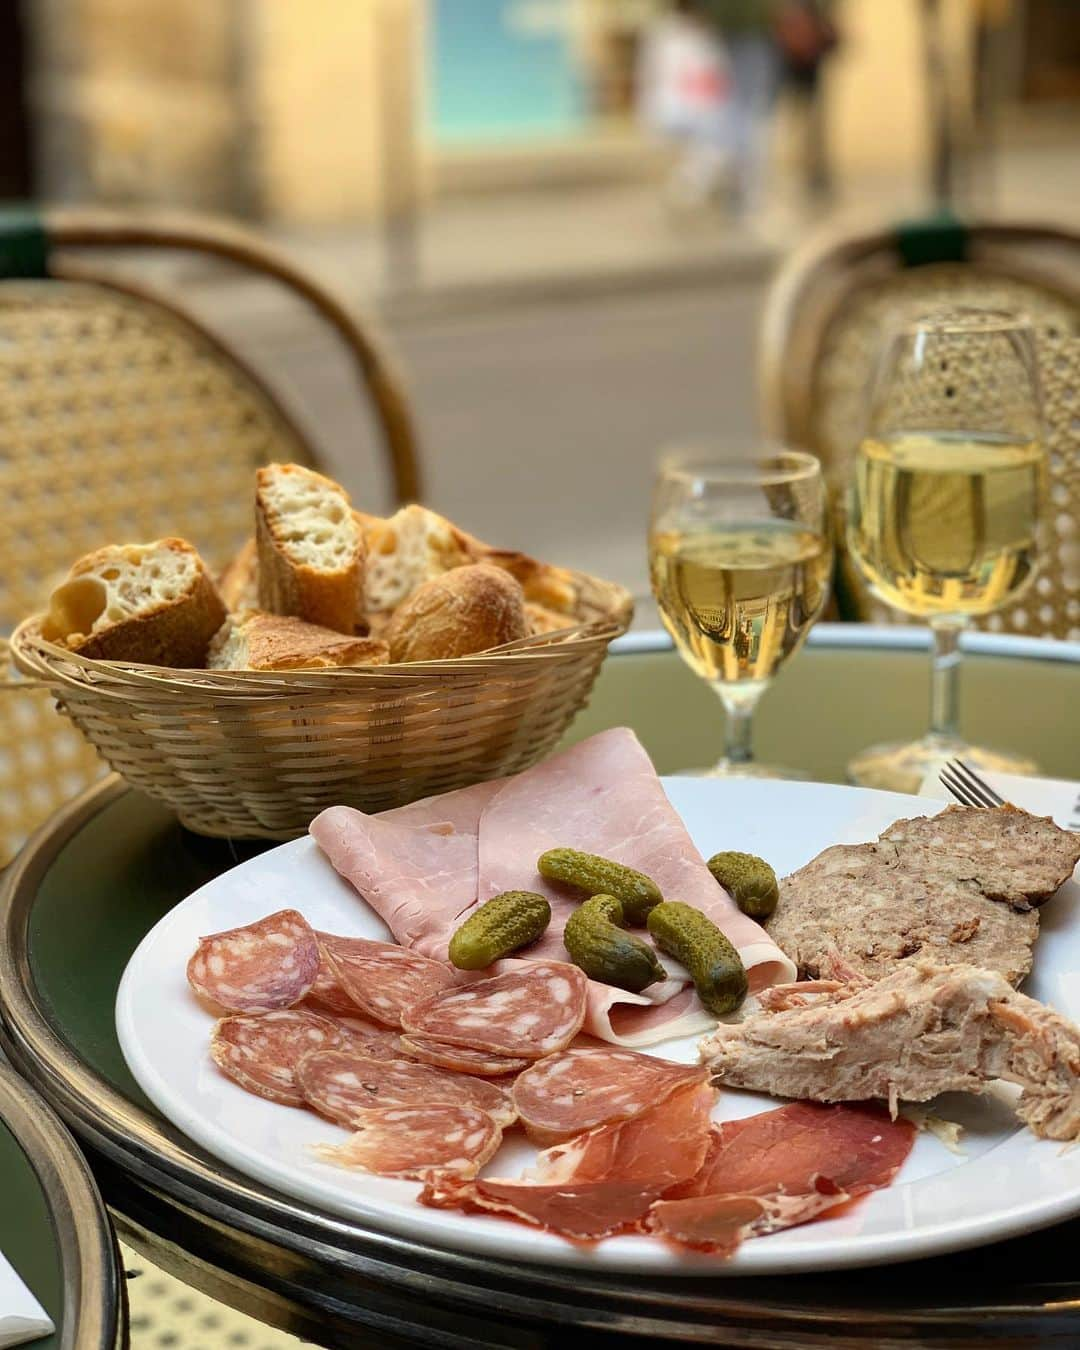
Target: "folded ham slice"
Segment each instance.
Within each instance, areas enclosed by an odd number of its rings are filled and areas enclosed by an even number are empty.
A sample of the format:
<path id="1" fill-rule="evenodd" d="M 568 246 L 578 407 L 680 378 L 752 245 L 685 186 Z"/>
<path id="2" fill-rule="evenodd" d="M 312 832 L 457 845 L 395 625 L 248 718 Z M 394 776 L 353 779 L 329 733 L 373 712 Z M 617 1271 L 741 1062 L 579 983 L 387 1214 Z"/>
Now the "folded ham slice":
<path id="1" fill-rule="evenodd" d="M 552 921 L 542 940 L 527 950 L 528 959 L 567 960 L 561 932 L 580 898 L 549 884 L 535 870 L 539 855 L 552 847 L 576 848 L 609 857 L 652 876 L 664 894 L 700 908 L 711 917 L 739 950 L 753 990 L 796 978 L 792 963 L 755 921 L 742 914 L 712 877 L 667 796 L 646 753 L 631 731 L 622 727 L 598 734 L 516 776 L 452 792 L 372 817 L 346 807 L 332 807 L 314 820 L 310 831 L 330 860 L 387 923 L 399 943 L 444 962 L 450 936 L 470 910 L 504 890 L 530 890 L 544 894 L 552 906 Z M 707 1029 L 714 1021 L 700 1006 L 685 970 L 663 957 L 670 978 L 637 995 L 591 981 L 584 1029 L 601 1040 L 636 1047 Z"/>

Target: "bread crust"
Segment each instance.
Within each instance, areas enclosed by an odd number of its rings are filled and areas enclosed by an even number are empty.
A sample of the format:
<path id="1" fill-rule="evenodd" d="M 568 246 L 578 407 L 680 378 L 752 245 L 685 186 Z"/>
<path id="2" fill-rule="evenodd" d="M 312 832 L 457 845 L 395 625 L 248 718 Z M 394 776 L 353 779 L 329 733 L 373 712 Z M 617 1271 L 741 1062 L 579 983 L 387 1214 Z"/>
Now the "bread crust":
<path id="1" fill-rule="evenodd" d="M 252 612 L 224 628 L 213 642 L 207 668 L 260 671 L 304 670 L 384 665 L 389 661 L 389 647 L 385 642 L 364 638 L 346 636 L 330 629 L 289 616 Z"/>
<path id="2" fill-rule="evenodd" d="M 237 613 L 258 608 L 258 557 L 255 537 L 251 536 L 245 542 L 220 574 L 217 583 L 218 591 L 229 612 Z"/>
<path id="3" fill-rule="evenodd" d="M 529 633 L 521 585 L 504 570 L 487 563 L 463 565 L 421 584 L 395 612 L 385 634 L 393 662 L 443 660 L 473 654 L 525 637 Z"/>
<path id="4" fill-rule="evenodd" d="M 179 668 L 202 668 L 211 639 L 225 619 L 225 607 L 211 577 L 195 550 L 185 541 L 176 538 L 159 541 L 153 546 L 107 547 L 80 559 L 72 568 L 63 586 L 82 577 L 93 576 L 129 547 L 186 552 L 195 558 L 196 572 L 190 589 L 177 599 L 160 603 L 153 608 L 103 627 L 99 632 L 56 635 L 54 640 L 85 657 L 102 660 L 125 661 Z M 42 633 L 51 637 L 47 622 Z"/>
<path id="5" fill-rule="evenodd" d="M 362 602 L 365 548 L 363 532 L 356 524 L 344 491 L 330 479 L 296 465 L 269 465 L 258 469 L 256 476 L 256 537 L 259 609 L 282 615 L 291 615 L 345 634 L 353 634 Z M 302 476 L 308 483 L 315 483 L 343 499 L 347 516 L 353 526 L 354 542 L 349 560 L 339 568 L 325 568 L 297 559 L 289 538 L 284 516 L 271 506 L 266 493 L 275 481 L 285 476 Z"/>

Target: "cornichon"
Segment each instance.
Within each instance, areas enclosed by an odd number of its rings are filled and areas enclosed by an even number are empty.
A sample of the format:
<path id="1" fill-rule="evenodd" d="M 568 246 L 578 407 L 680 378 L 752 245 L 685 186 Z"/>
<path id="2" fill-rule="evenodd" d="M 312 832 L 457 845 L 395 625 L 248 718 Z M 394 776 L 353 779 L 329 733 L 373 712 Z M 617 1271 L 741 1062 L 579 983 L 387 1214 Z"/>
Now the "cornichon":
<path id="1" fill-rule="evenodd" d="M 624 909 L 620 900 L 612 895 L 599 894 L 584 902 L 568 919 L 563 936 L 564 944 L 573 961 L 592 979 L 636 993 L 667 976 L 655 952 L 647 943 L 623 930 Z"/>
<path id="2" fill-rule="evenodd" d="M 561 883 L 592 896 L 603 894 L 613 896 L 621 902 L 625 922 L 635 926 L 643 926 L 649 910 L 664 899 L 657 885 L 646 875 L 604 857 L 568 848 L 558 848 L 545 852 L 539 859 L 536 868 L 545 879 Z"/>
<path id="3" fill-rule="evenodd" d="M 469 916 L 454 933 L 449 944 L 449 960 L 455 967 L 465 970 L 484 969 L 500 958 L 540 938 L 550 922 L 551 912 L 548 901 L 534 892 L 511 891 L 499 894 L 482 905 Z"/>
<path id="4" fill-rule="evenodd" d="M 707 867 L 719 884 L 729 891 L 741 911 L 758 920 L 766 919 L 773 914 L 779 899 L 779 890 L 775 872 L 769 864 L 757 856 L 735 851 L 725 851 L 713 855 L 708 861 Z"/>
<path id="5" fill-rule="evenodd" d="M 674 957 L 686 967 L 694 981 L 701 1002 L 708 1011 L 718 1016 L 733 1012 L 742 1002 L 748 990 L 747 975 L 737 951 L 716 925 L 700 911 L 682 902 L 666 901 L 652 909 L 648 917 L 648 928 L 660 949 Z"/>

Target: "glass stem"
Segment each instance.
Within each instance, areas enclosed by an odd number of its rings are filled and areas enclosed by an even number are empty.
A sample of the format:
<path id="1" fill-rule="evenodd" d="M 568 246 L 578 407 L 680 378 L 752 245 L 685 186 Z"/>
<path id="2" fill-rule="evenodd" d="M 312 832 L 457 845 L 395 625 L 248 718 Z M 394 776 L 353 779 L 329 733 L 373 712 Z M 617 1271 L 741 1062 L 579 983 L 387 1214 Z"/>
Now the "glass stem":
<path id="1" fill-rule="evenodd" d="M 959 643 L 961 634 L 966 626 L 966 619 L 949 617 L 932 622 L 932 655 L 930 729 L 932 735 L 947 740 L 959 740 L 959 678 L 962 655 Z"/>
<path id="2" fill-rule="evenodd" d="M 731 764 L 745 764 L 753 761 L 752 736 L 754 711 L 765 687 L 762 683 L 738 684 L 718 682 L 714 687 L 724 706 L 726 714 L 724 755 L 722 761 Z"/>

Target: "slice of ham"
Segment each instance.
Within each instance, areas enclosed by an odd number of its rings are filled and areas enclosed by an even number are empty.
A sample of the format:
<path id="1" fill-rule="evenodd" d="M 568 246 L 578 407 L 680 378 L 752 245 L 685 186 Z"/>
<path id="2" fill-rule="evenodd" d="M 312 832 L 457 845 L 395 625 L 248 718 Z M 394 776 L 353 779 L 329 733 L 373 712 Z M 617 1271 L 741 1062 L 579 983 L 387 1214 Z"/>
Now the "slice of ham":
<path id="1" fill-rule="evenodd" d="M 303 1000 L 314 984 L 321 962 L 316 934 L 301 914 L 289 908 L 269 915 L 252 924 L 201 938 L 197 949 L 188 962 L 187 979 L 193 991 L 221 1008 L 238 1013 L 268 1012 L 289 1007 Z"/>
<path id="2" fill-rule="evenodd" d="M 508 1093 L 483 1079 L 450 1073 L 428 1065 L 402 1060 L 382 1060 L 343 1050 L 327 1049 L 305 1055 L 296 1067 L 296 1083 L 307 1104 L 331 1121 L 354 1128 L 369 1109 L 438 1104 L 475 1107 L 488 1113 L 501 1126 L 511 1124 L 517 1115 Z"/>
<path id="3" fill-rule="evenodd" d="M 812 1220 L 850 1199 L 889 1185 L 911 1150 L 916 1132 L 909 1120 L 893 1120 L 877 1105 L 830 1106 L 798 1101 L 773 1111 L 715 1126 L 704 1163 L 694 1178 L 671 1188 L 649 1213 L 648 1229 L 683 1244 L 728 1255 L 745 1239 Z"/>
<path id="4" fill-rule="evenodd" d="M 529 1138 L 545 1148 L 598 1126 L 628 1119 L 665 1100 L 675 1089 L 708 1081 L 708 1071 L 700 1066 L 679 1064 L 624 1049 L 607 1047 L 574 1047 L 536 1062 L 516 1079 L 511 1093 L 519 1116 Z"/>
<path id="5" fill-rule="evenodd" d="M 371 1018 L 390 1027 L 400 1028 L 404 1012 L 436 991 L 453 986 L 457 980 L 450 967 L 394 944 L 320 934 L 320 959 L 355 1007 Z"/>
<path id="6" fill-rule="evenodd" d="M 495 1154 L 501 1142 L 501 1129 L 488 1113 L 470 1106 L 437 1104 L 368 1110 L 358 1119 L 356 1133 L 343 1145 L 316 1145 L 312 1151 L 322 1161 L 346 1168 L 356 1168 L 385 1176 L 428 1180 L 432 1172 L 471 1177 Z"/>
<path id="7" fill-rule="evenodd" d="M 666 1100 L 629 1120 L 600 1127 L 541 1154 L 533 1171 L 520 1179 L 484 1178 L 464 1182 L 452 1177 L 435 1179 L 427 1184 L 419 1199 L 430 1206 L 503 1214 L 573 1239 L 596 1240 L 640 1223 L 655 1200 L 673 1185 L 698 1173 L 710 1143 L 710 1111 L 715 1100 L 715 1090 L 699 1082 L 674 1091 Z"/>
<path id="8" fill-rule="evenodd" d="M 624 728 L 603 732 L 516 776 L 431 798 L 373 817 L 340 806 L 325 811 L 312 823 L 311 833 L 331 861 L 387 923 L 398 941 L 438 960 L 445 960 L 450 936 L 470 910 L 503 890 L 525 889 L 544 893 L 553 907 L 548 933 L 528 952 L 529 959 L 567 960 L 561 937 L 566 920 L 581 898 L 548 885 L 535 870 L 538 855 L 552 847 L 575 847 L 621 861 L 653 877 L 665 893 L 705 910 L 739 949 L 753 990 L 796 977 L 793 965 L 757 923 L 742 914 L 714 880 L 666 796 L 649 759 L 632 732 Z M 590 981 L 585 1029 L 600 1039 L 629 1047 L 702 1031 L 714 1023 L 699 1004 L 686 972 L 664 957 L 671 978 L 637 995 Z"/>

